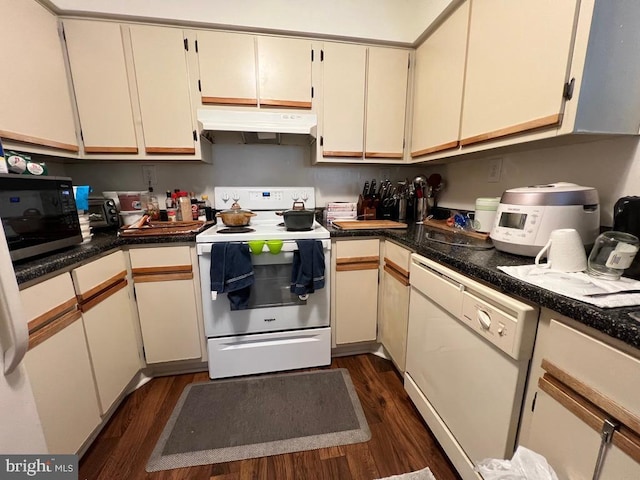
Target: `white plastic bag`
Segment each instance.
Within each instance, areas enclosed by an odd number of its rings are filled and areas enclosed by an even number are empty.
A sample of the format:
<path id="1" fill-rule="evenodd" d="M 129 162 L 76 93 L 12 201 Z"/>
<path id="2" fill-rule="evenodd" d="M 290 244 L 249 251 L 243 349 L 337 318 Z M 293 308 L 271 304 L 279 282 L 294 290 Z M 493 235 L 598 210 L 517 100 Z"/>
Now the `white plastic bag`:
<path id="1" fill-rule="evenodd" d="M 557 476 L 544 457 L 524 447 L 519 446 L 513 456 L 511 460 L 490 459 L 490 458 L 482 460 L 476 465 L 475 470 L 480 473 L 485 480 L 558 480 Z"/>

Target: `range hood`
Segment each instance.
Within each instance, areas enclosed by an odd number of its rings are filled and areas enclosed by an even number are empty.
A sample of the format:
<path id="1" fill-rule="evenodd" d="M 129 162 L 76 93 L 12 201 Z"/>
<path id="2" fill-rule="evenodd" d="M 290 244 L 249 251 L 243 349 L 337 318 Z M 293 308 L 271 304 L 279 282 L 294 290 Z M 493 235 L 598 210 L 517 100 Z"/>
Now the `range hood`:
<path id="1" fill-rule="evenodd" d="M 201 133 L 212 132 L 241 132 L 247 143 L 279 143 L 280 134 L 294 134 L 310 136 L 315 140 L 317 127 L 317 117 L 316 113 L 298 112 L 279 112 L 260 110 L 243 111 L 239 110 L 199 108 L 197 112 L 198 123 Z"/>

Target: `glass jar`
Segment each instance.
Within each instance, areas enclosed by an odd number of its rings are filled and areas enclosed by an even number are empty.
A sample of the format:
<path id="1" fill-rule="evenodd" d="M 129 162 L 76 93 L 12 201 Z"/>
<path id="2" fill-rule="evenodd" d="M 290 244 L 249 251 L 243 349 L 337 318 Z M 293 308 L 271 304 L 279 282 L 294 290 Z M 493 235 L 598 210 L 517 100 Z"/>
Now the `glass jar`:
<path id="1" fill-rule="evenodd" d="M 640 240 L 635 236 L 628 233 L 616 231 L 607 231 L 598 236 L 589 255 L 587 263 L 587 273 L 594 277 L 610 280 L 618 280 L 622 275 L 625 269 L 630 267 L 637 252 L 640 246 Z"/>

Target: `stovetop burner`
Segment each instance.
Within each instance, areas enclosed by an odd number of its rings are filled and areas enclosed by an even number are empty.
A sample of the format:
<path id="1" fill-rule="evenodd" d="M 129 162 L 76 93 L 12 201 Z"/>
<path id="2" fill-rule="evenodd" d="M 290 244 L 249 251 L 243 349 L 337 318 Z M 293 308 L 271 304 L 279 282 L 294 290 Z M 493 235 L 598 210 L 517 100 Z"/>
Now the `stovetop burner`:
<path id="1" fill-rule="evenodd" d="M 250 233 L 255 231 L 255 229 L 248 227 L 229 227 L 218 230 L 217 233 L 225 234 Z"/>
<path id="2" fill-rule="evenodd" d="M 290 231 L 309 231 L 313 230 L 313 225 L 312 227 L 296 229 L 292 228 L 288 228 L 285 230 Z M 279 227 L 285 227 L 285 223 L 284 222 L 282 222 L 276 225 Z"/>

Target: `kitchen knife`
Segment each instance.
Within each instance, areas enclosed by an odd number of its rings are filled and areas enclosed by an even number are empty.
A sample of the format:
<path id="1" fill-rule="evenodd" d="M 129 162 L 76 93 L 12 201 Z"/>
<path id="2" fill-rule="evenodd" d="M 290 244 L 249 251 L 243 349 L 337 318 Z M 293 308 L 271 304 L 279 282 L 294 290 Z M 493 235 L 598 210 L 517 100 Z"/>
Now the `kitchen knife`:
<path id="1" fill-rule="evenodd" d="M 373 180 L 371 181 L 368 195 L 371 196 L 373 196 L 376 192 L 376 181 L 375 179 L 371 179 Z"/>
<path id="2" fill-rule="evenodd" d="M 362 196 L 365 197 L 368 195 L 369 191 L 369 181 L 365 181 L 362 193 Z"/>

